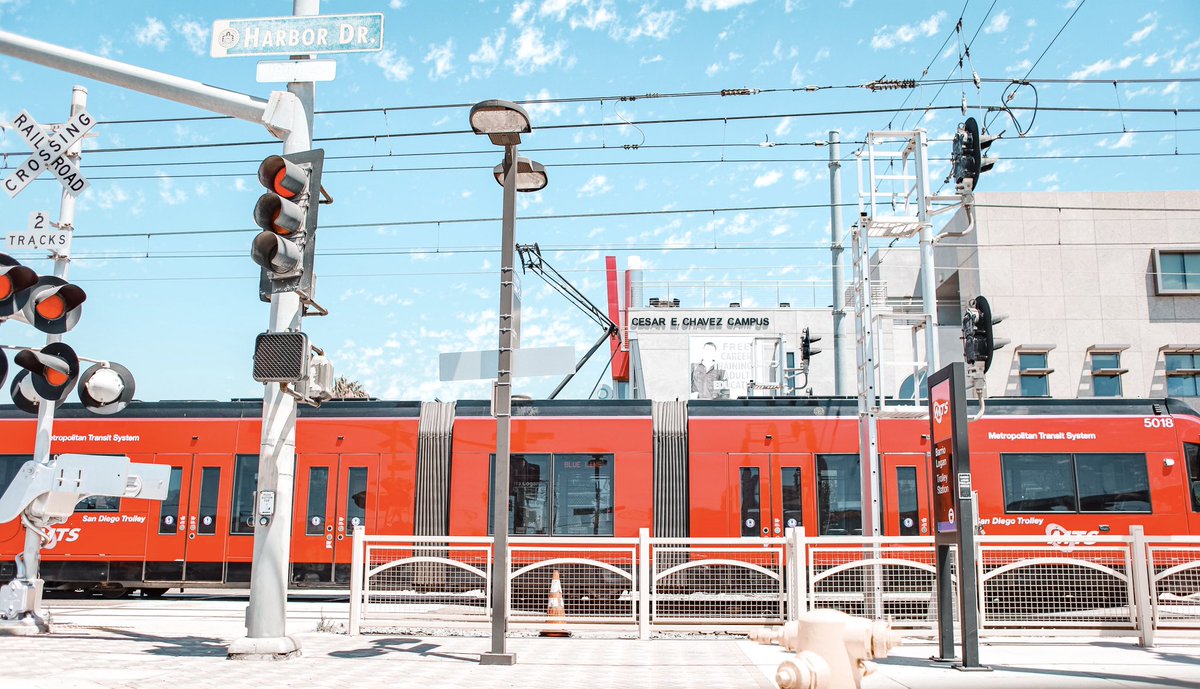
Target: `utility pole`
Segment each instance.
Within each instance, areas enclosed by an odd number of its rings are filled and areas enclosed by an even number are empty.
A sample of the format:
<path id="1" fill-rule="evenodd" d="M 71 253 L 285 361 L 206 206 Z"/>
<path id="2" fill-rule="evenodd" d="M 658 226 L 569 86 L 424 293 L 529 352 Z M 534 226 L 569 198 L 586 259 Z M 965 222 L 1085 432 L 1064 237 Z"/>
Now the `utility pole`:
<path id="1" fill-rule="evenodd" d="M 247 636 L 233 642 L 227 651 L 230 658 L 259 659 L 286 659 L 300 654 L 300 642 L 286 633 L 286 612 L 294 486 L 295 434 L 298 402 L 296 398 L 285 393 L 283 385 L 266 383 L 264 389 L 261 444 L 258 474 L 259 514 L 263 513 L 263 500 L 273 500 L 273 515 L 260 517 L 255 527 L 250 596 L 246 617 Z M 283 143 L 284 155 L 311 149 L 315 83 L 311 82 L 289 82 L 288 91 L 295 96 L 301 111 L 296 113 Z M 271 295 L 269 332 L 297 332 L 301 330 L 302 307 L 299 293 L 294 292 L 275 292 Z M 293 17 L 319 15 L 319 0 L 293 0 Z M 310 56 L 293 56 L 293 59 L 306 59 Z"/>

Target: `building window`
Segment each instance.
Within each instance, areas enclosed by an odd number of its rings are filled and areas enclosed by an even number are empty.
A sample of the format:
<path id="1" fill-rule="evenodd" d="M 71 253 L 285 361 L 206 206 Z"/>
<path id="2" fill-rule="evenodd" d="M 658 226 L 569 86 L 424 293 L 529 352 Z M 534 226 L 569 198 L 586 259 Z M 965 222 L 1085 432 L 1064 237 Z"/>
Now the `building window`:
<path id="1" fill-rule="evenodd" d="M 1147 513 L 1151 512 L 1149 478 L 1145 454 L 1113 454 L 1001 454 L 1003 489 L 1006 513 L 1074 512 L 1087 513 L 1128 512 Z"/>
<path id="2" fill-rule="evenodd" d="M 1195 397 L 1200 396 L 1200 355 L 1193 353 L 1165 353 L 1165 364 L 1168 396 L 1175 397 Z"/>
<path id="3" fill-rule="evenodd" d="M 1092 391 L 1094 397 L 1120 397 L 1122 393 L 1121 376 L 1127 371 L 1120 366 L 1120 351 L 1112 351 L 1094 350 L 1090 353 L 1092 381 Z"/>
<path id="4" fill-rule="evenodd" d="M 1200 250 L 1180 251 L 1163 251 L 1155 250 L 1156 266 L 1156 281 L 1157 293 L 1161 295 L 1184 294 L 1200 294 Z"/>
<path id="5" fill-rule="evenodd" d="M 509 516 L 509 534 L 560 536 L 583 535 L 612 536 L 614 532 L 613 455 L 609 454 L 515 454 L 510 457 Z M 492 533 L 492 512 L 489 494 L 489 533 Z M 492 456 L 492 472 L 496 459 Z"/>
<path id="6" fill-rule="evenodd" d="M 1020 395 L 1026 397 L 1048 397 L 1050 393 L 1048 376 L 1053 370 L 1048 368 L 1048 352 L 1019 352 L 1020 384 Z"/>

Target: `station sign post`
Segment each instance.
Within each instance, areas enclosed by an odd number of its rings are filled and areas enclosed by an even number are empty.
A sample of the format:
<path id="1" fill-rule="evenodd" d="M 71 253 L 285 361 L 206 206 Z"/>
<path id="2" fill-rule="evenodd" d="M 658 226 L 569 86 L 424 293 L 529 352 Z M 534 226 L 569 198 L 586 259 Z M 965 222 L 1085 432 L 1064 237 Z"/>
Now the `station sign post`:
<path id="1" fill-rule="evenodd" d="M 979 626 L 974 497 L 972 492 L 965 383 L 965 364 L 956 361 L 930 375 L 928 380 L 931 442 L 936 559 L 936 594 L 939 654 L 935 660 L 955 663 L 953 668 L 966 671 L 991 670 L 979 664 Z M 958 597 L 957 601 L 962 651 L 961 660 L 955 658 L 953 633 L 954 625 L 953 564 L 957 564 Z M 951 562 L 956 549 L 958 562 Z"/>

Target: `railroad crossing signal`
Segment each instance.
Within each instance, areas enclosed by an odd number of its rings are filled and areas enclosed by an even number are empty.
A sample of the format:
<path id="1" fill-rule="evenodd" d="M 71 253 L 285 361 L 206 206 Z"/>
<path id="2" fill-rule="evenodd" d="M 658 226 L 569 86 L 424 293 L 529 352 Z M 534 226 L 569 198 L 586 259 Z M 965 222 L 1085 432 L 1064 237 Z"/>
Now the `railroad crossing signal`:
<path id="1" fill-rule="evenodd" d="M 311 299 L 313 295 L 315 242 L 324 153 L 323 148 L 280 156 L 269 156 L 260 165 L 257 178 L 268 191 L 259 198 L 253 213 L 256 224 L 263 230 L 252 240 L 251 257 L 262 269 L 260 280 L 260 299 L 270 301 L 272 293 L 299 292 Z"/>
<path id="2" fill-rule="evenodd" d="M 39 330 L 48 334 L 62 334 L 72 329 L 80 319 L 82 312 L 82 304 L 86 299 L 86 293 L 80 288 L 60 278 L 52 276 L 42 276 L 27 290 L 28 294 L 19 318 Z"/>
<path id="3" fill-rule="evenodd" d="M 84 372 L 78 382 L 78 392 L 81 403 L 92 413 L 103 415 L 114 414 L 122 410 L 132 402 L 135 390 L 135 383 L 132 373 L 125 367 L 114 362 L 104 362 L 95 364 Z"/>
<path id="4" fill-rule="evenodd" d="M 21 135 L 33 152 L 31 156 L 21 163 L 13 174 L 3 181 L 4 190 L 12 199 L 44 171 L 49 170 L 57 177 L 67 193 L 76 197 L 91 186 L 74 161 L 66 155 L 68 148 L 84 137 L 95 124 L 94 118 L 85 110 L 81 110 L 63 125 L 53 125 L 43 129 L 27 111 L 23 110 L 12 122 L 12 127 Z"/>
<path id="5" fill-rule="evenodd" d="M 0 254 L 0 322 L 16 314 L 21 310 L 28 298 L 27 290 L 37 282 L 38 277 L 34 271 L 5 254 Z"/>

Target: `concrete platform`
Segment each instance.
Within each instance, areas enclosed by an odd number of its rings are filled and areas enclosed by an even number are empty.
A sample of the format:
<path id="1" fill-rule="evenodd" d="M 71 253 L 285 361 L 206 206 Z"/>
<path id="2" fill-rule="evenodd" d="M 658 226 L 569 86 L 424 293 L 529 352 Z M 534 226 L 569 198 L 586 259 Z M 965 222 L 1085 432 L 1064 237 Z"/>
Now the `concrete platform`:
<path id="1" fill-rule="evenodd" d="M 480 666 L 479 655 L 490 650 L 486 629 L 449 631 L 443 636 L 400 633 L 354 637 L 332 631 L 344 626 L 347 604 L 336 600 L 291 601 L 288 631 L 301 644 L 301 656 L 276 662 L 226 660 L 229 644 L 242 636 L 245 601 L 223 595 L 142 600 L 49 600 L 55 624 L 51 635 L 0 639 L 0 685 L 7 689 L 224 689 L 286 687 L 313 689 L 357 687 L 509 687 L 563 689 L 606 687 L 771 688 L 775 667 L 786 652 L 722 633 L 637 641 L 624 632 L 581 631 L 570 639 L 511 638 L 507 648 L 519 658 L 516 666 Z M 1058 689 L 1137 687 L 1200 687 L 1200 637 L 1173 638 L 1152 649 L 1139 649 L 1134 639 L 1013 638 L 984 643 L 980 659 L 995 671 L 966 674 L 929 660 L 936 647 L 926 639 L 908 642 L 879 663 L 879 671 L 864 680 L 865 689 L 1020 687 Z"/>

